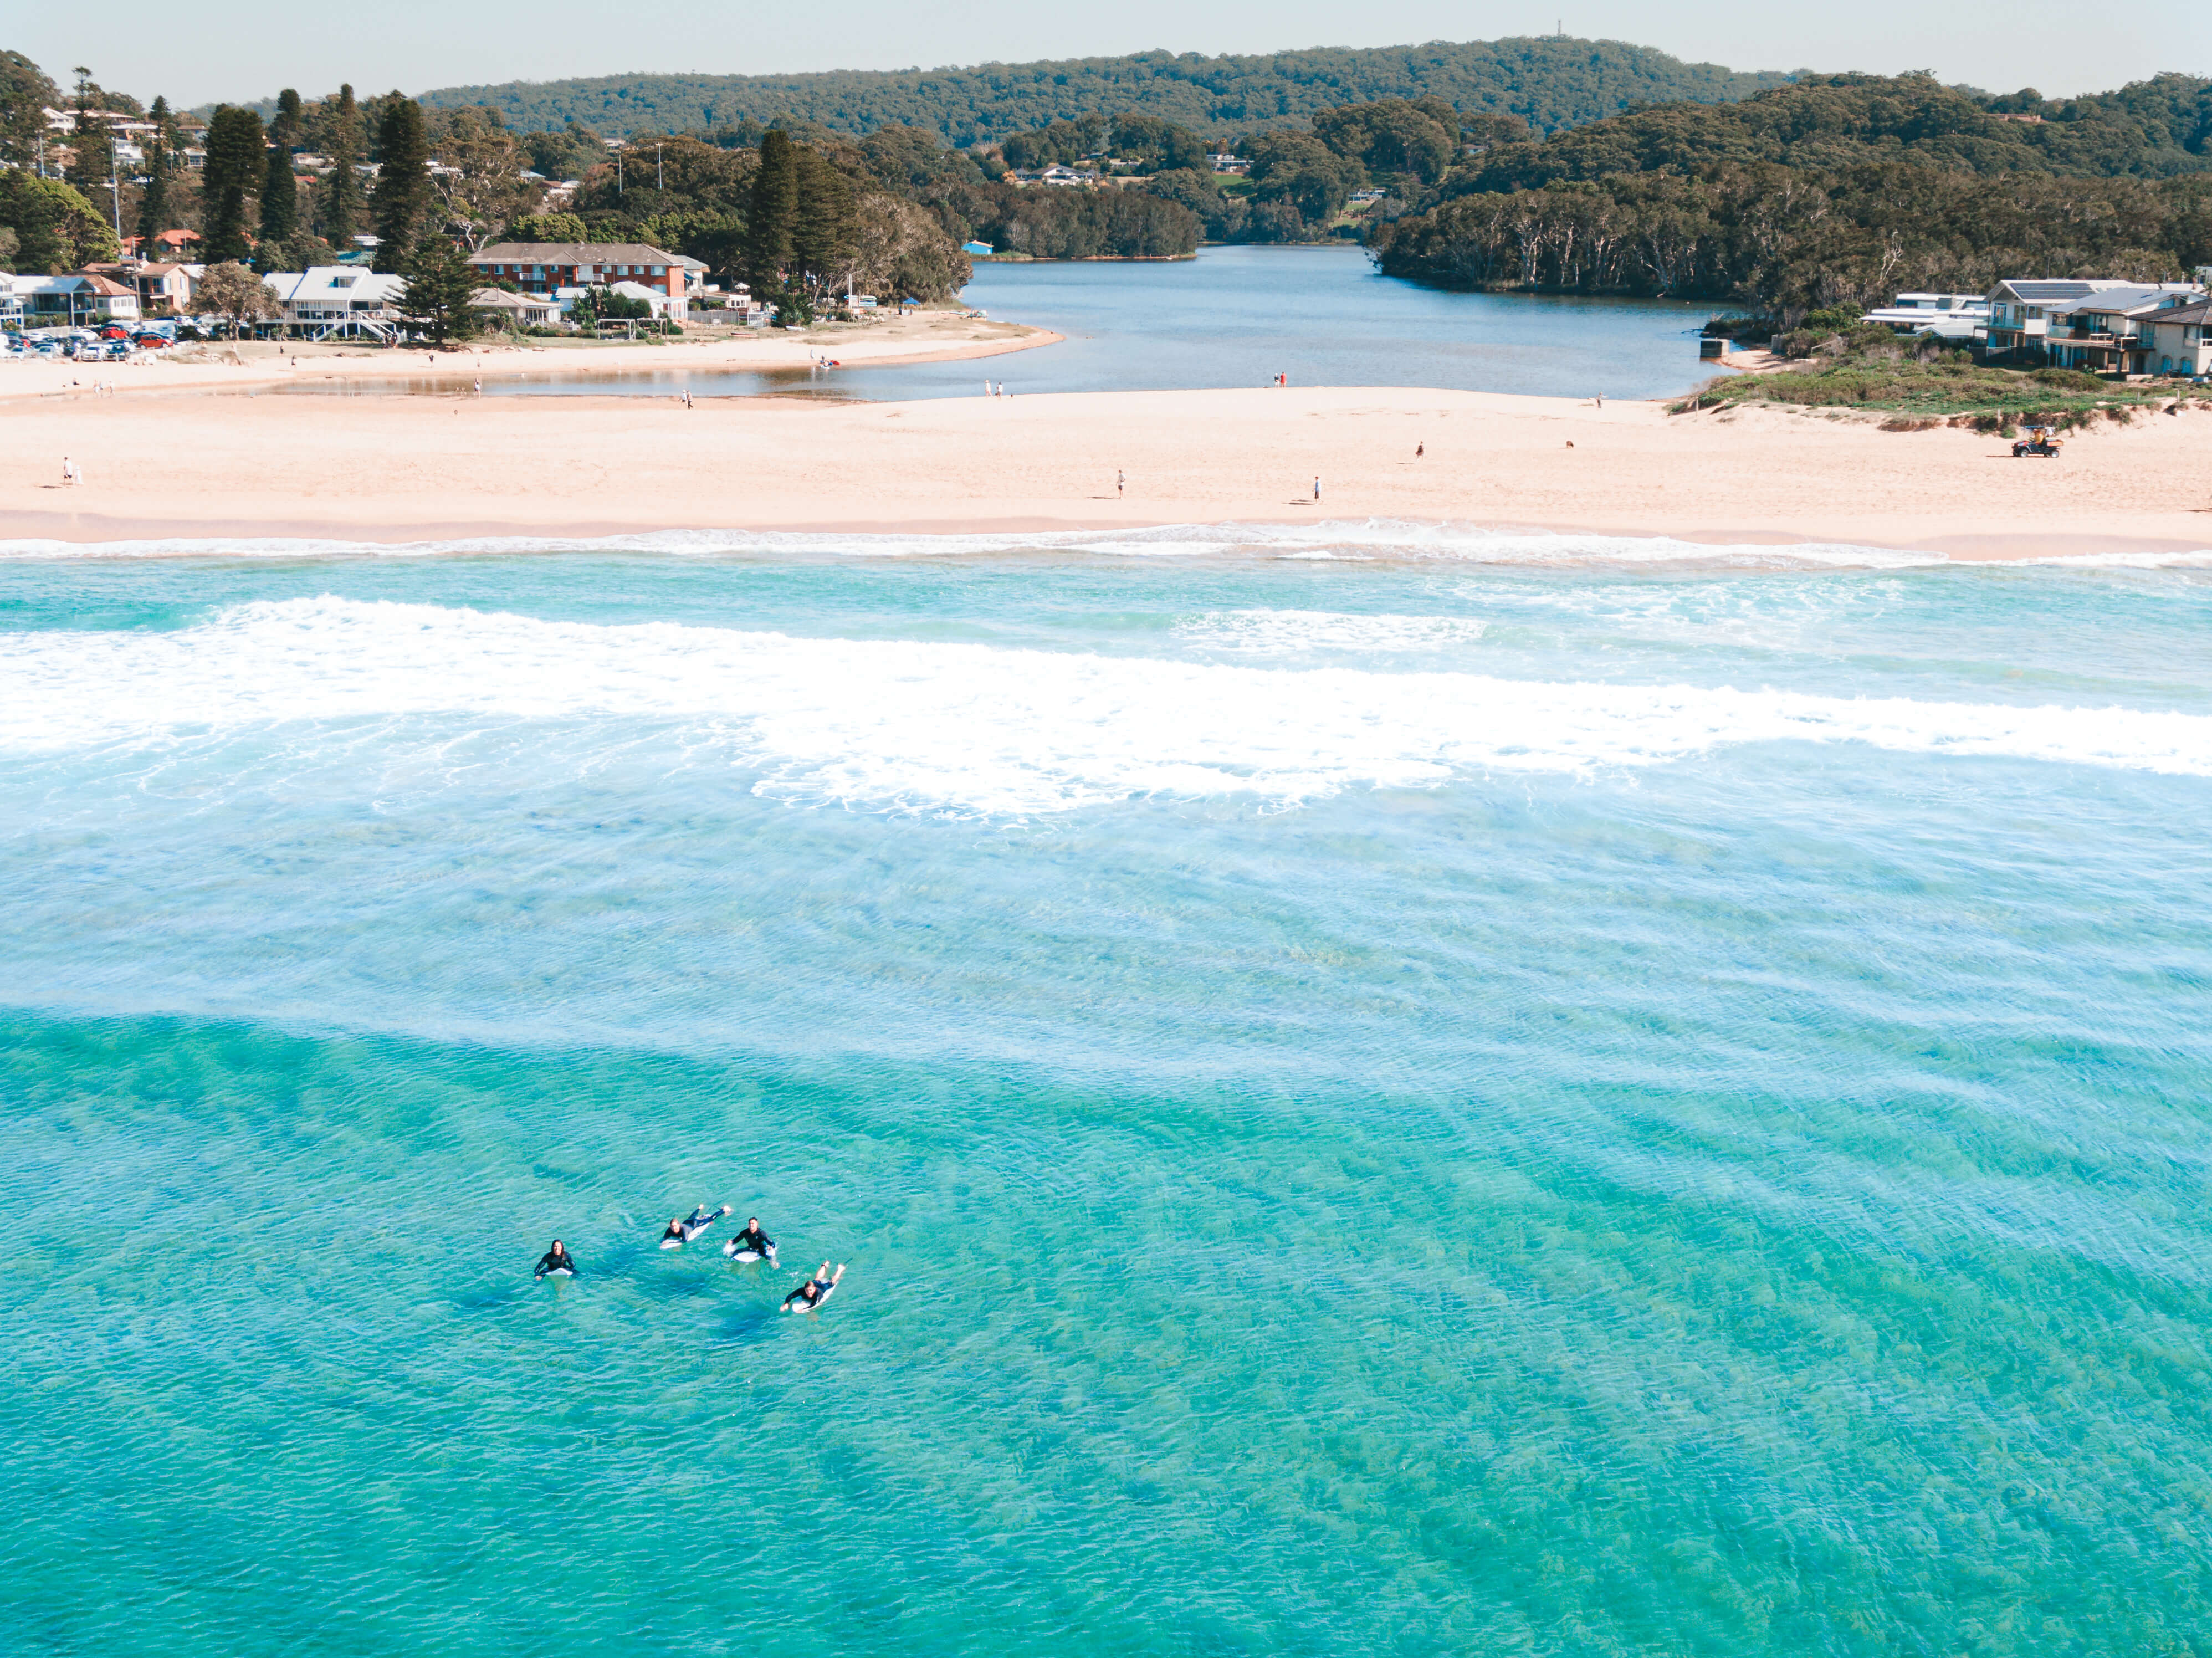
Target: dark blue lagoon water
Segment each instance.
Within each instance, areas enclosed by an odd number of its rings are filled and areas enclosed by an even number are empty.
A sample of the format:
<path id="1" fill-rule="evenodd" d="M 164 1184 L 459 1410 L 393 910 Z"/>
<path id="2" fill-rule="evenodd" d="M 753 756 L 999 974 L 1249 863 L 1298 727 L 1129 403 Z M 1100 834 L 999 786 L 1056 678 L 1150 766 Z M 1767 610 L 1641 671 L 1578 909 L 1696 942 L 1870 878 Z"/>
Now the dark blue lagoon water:
<path id="1" fill-rule="evenodd" d="M 1358 247 L 1207 247 L 1189 261 L 981 264 L 962 298 L 996 319 L 1042 326 L 1068 337 L 1063 343 L 989 359 L 809 374 L 678 370 L 620 375 L 554 373 L 486 382 L 486 395 L 800 395 L 885 399 L 982 395 L 987 378 L 1019 393 L 1259 386 L 1285 373 L 1293 386 L 1413 386 L 1549 396 L 1644 398 L 1677 394 L 1715 372 L 1698 360 L 1697 333 L 1713 309 L 1710 303 L 1443 293 L 1382 276 Z M 360 382 L 314 380 L 288 389 L 311 394 L 389 390 Z M 452 393 L 451 378 L 411 381 L 425 392 Z"/>
<path id="2" fill-rule="evenodd" d="M 1170 544 L 754 542 L 690 555 L 19 558 L 0 568 L 0 1139 L 9 1291 L 0 1297 L 0 1649 L 11 1654 L 1009 1654 L 2080 1655 L 2211 1652 L 2212 1023 L 2212 586 L 2203 569 L 1858 566 L 1589 542 L 1436 544 L 1323 525 L 1165 558 Z M 759 1214 L 783 1244 L 780 1269 L 653 1247 L 664 1220 L 702 1200 Z M 849 1266 L 820 1314 L 775 1310 L 823 1259 Z M 582 1276 L 533 1284 L 530 1264 L 557 1234 Z"/>

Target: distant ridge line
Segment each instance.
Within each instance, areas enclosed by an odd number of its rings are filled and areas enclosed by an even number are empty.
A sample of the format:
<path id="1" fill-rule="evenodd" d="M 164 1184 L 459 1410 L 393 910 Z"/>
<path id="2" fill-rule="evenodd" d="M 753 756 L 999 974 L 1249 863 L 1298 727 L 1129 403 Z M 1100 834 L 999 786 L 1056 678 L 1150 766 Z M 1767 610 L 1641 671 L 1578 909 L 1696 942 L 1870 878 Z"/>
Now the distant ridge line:
<path id="1" fill-rule="evenodd" d="M 1214 132 L 1294 124 L 1334 106 L 1387 97 L 1440 96 L 1467 113 L 1516 114 L 1541 133 L 1587 124 L 1645 102 L 1730 102 L 1790 82 L 1791 75 L 1686 63 L 1662 52 L 1626 43 L 1543 36 L 1361 48 L 1321 47 L 1257 54 L 1172 54 L 1164 50 L 1115 56 L 891 70 L 840 70 L 783 75 L 627 74 L 446 87 L 419 94 L 433 108 L 489 103 L 520 130 L 542 131 L 578 122 L 611 137 L 648 130 L 678 131 L 797 119 L 854 134 L 895 124 L 931 128 L 961 147 L 1086 113 L 1133 112 Z"/>

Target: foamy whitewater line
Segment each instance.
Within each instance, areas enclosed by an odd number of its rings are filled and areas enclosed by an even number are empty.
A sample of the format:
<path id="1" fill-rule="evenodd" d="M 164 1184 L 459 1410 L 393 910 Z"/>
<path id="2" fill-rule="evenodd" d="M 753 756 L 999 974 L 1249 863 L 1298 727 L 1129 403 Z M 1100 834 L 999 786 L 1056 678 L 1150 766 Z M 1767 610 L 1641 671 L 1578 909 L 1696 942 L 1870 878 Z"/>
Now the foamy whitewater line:
<path id="1" fill-rule="evenodd" d="M 665 748 L 687 767 L 719 763 L 760 773 L 756 787 L 777 798 L 1014 815 L 1054 811 L 1145 795 L 1246 795 L 1286 804 L 1355 786 L 1429 786 L 1468 773 L 1578 773 L 1676 762 L 1729 746 L 1768 742 L 1860 743 L 1900 752 L 2008 757 L 2212 776 L 2212 717 L 2158 711 L 1855 699 L 1765 689 L 1511 681 L 1478 674 L 1266 667 L 919 642 L 822 640 L 668 623 L 607 626 L 327 597 L 238 605 L 204 625 L 169 634 L 21 632 L 0 641 L 0 752 L 196 753 L 225 767 L 229 742 L 319 750 L 349 764 L 410 767 L 489 733 L 492 749 L 606 753 Z"/>
<path id="2" fill-rule="evenodd" d="M 1371 519 L 1286 525 L 1231 523 L 1112 531 L 946 534 L 890 534 L 694 530 L 591 537 L 488 536 L 386 544 L 316 537 L 149 539 L 82 544 L 41 538 L 0 541 L 0 561 L 172 558 L 421 558 L 443 556 L 533 553 L 628 553 L 698 556 L 730 554 L 891 557 L 983 556 L 1032 551 L 1147 557 L 1198 557 L 1228 555 L 1370 559 L 1379 556 L 1535 565 L 1692 565 L 1739 568 L 1899 568 L 1946 562 L 1943 556 L 1826 543 L 1782 546 L 1710 545 L 1664 537 L 1552 533 L 1444 523 Z"/>

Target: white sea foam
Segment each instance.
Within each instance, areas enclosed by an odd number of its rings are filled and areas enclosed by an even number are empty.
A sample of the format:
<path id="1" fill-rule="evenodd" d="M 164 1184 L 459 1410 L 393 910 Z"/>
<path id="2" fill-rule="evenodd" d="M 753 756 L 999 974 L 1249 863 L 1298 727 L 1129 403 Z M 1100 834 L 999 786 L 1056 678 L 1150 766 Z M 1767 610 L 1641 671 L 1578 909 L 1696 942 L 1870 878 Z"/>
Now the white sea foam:
<path id="1" fill-rule="evenodd" d="M 0 541 L 0 560 L 188 558 L 419 557 L 537 552 L 707 556 L 910 557 L 980 556 L 1036 552 L 1126 557 L 1270 556 L 1298 559 L 1405 559 L 1547 566 L 1675 566 L 1761 569 L 1903 568 L 1943 562 L 1942 556 L 1838 544 L 1710 545 L 1663 537 L 1544 532 L 1457 524 L 1370 520 L 1158 526 L 1116 531 L 997 532 L 986 534 L 881 534 L 692 530 L 593 537 L 485 536 L 386 544 L 329 538 L 166 538 L 82 544 L 40 538 Z"/>
<path id="2" fill-rule="evenodd" d="M 780 798 L 1021 816 L 1146 795 L 1243 795 L 1284 804 L 1360 786 L 1428 786 L 1465 773 L 1571 773 L 1677 762 L 1732 745 L 1779 741 L 1865 744 L 1902 752 L 2006 757 L 2212 775 L 2212 718 L 2160 711 L 1843 698 L 1769 689 L 1516 681 L 1475 674 L 1205 664 L 938 643 L 823 640 L 664 623 L 607 626 L 331 598 L 246 604 L 179 632 L 21 633 L 0 641 L 0 750 L 159 749 L 266 729 L 300 740 L 438 749 L 463 721 L 605 723 L 610 750 L 673 730 L 687 764 L 720 763 L 757 773 L 759 788 Z"/>
<path id="3" fill-rule="evenodd" d="M 1486 622 L 1462 617 L 1349 614 L 1289 610 L 1255 609 L 1212 612 L 1181 620 L 1175 628 L 1177 636 L 1194 644 L 1218 650 L 1267 654 L 1334 651 L 1423 652 L 1474 643 L 1484 637 Z"/>

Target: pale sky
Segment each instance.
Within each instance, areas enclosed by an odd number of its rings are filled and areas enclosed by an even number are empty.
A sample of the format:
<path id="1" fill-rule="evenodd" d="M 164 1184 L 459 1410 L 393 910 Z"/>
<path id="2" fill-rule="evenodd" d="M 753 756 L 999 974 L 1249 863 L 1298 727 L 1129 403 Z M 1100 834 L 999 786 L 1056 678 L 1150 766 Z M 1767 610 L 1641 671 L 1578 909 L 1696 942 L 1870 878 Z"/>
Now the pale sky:
<path id="1" fill-rule="evenodd" d="M 1911 6 L 1803 8 L 1746 0 L 1656 7 L 1620 0 L 1539 0 L 1542 11 L 1480 1 L 1383 0 L 1351 9 L 1306 0 L 1218 0 L 1195 14 L 1183 0 L 1135 0 L 1075 14 L 1011 0 L 974 0 L 958 8 L 917 6 L 906 0 L 848 0 L 817 15 L 635 0 L 611 13 L 600 0 L 541 0 L 529 7 L 453 7 L 448 0 L 381 0 L 367 10 L 238 0 L 215 27 L 180 27 L 174 6 L 149 0 L 112 0 L 99 8 L 28 7 L 0 33 L 0 45 L 24 52 L 61 83 L 81 62 L 103 83 L 149 100 L 159 92 L 179 106 L 268 96 L 289 84 L 313 98 L 350 79 L 359 92 L 657 70 L 734 74 L 898 68 L 1111 54 L 1145 50 L 1247 53 L 1318 46 L 1364 46 L 1552 33 L 1628 41 L 1741 70 L 1933 70 L 1943 79 L 2002 92 L 2032 84 L 2050 96 L 2110 88 L 2166 70 L 2212 74 L 2212 8 L 2180 0 L 2086 9 L 2075 0 L 2021 0 L 2005 5 L 1929 0 Z"/>

